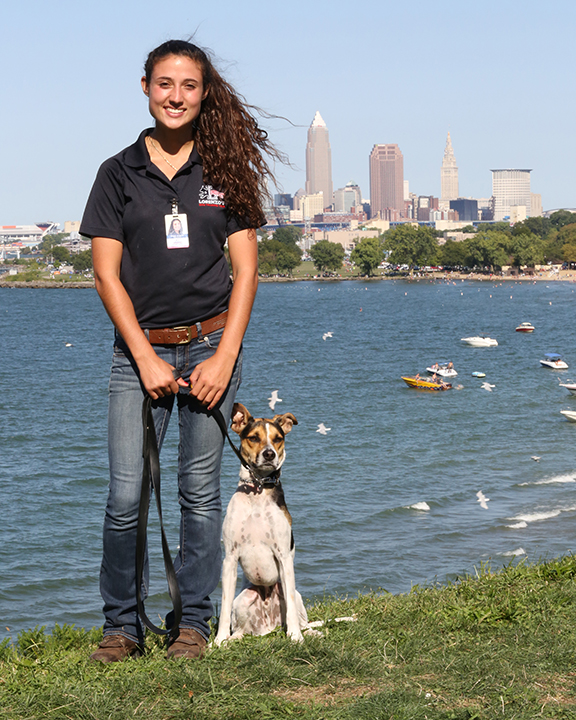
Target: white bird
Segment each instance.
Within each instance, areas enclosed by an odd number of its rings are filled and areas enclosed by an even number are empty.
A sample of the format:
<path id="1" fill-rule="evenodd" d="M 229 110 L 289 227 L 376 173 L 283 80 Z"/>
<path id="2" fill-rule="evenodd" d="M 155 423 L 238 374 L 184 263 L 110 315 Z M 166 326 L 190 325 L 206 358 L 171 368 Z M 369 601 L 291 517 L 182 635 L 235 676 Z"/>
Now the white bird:
<path id="1" fill-rule="evenodd" d="M 65 347 L 69 347 L 73 346 L 73 344 L 68 342 L 69 343 L 65 343 Z"/>
<path id="2" fill-rule="evenodd" d="M 320 423 L 316 432 L 317 432 L 323 435 L 326 435 L 328 431 L 329 431 L 332 429 L 325 426 L 324 423 Z"/>
<path id="3" fill-rule="evenodd" d="M 276 403 L 281 402 L 283 401 L 278 396 L 278 390 L 274 390 L 271 394 L 270 398 L 268 398 L 269 402 L 269 406 L 271 410 L 274 410 L 275 408 Z"/>
<path id="4" fill-rule="evenodd" d="M 328 332 L 324 333 L 322 337 L 325 342 L 327 338 L 329 338 L 333 337 L 333 332 L 329 331 L 331 332 Z"/>
<path id="5" fill-rule="evenodd" d="M 535 456 L 531 456 L 531 459 L 537 462 L 541 459 L 541 456 L 539 456 L 533 455 Z"/>
<path id="6" fill-rule="evenodd" d="M 487 382 L 483 382 L 481 386 L 484 389 L 490 392 L 492 392 L 492 388 L 493 388 L 496 386 Z"/>
<path id="7" fill-rule="evenodd" d="M 485 497 L 482 491 L 478 491 L 476 494 L 478 500 L 477 500 L 482 508 L 487 510 L 488 509 L 488 505 L 487 504 L 490 500 L 489 498 Z"/>

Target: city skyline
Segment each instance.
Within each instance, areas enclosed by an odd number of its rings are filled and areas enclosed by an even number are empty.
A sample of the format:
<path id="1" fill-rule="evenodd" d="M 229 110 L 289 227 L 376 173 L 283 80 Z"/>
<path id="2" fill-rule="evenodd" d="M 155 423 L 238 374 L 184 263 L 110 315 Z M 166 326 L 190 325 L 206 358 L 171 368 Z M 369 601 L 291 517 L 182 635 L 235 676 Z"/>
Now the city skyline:
<path id="1" fill-rule="evenodd" d="M 404 174 L 413 193 L 440 196 L 440 167 L 448 128 L 451 134 L 459 169 L 459 194 L 465 197 L 490 197 L 492 168 L 532 168 L 532 187 L 541 193 L 544 209 L 576 206 L 575 190 L 576 148 L 573 142 L 573 100 L 564 80 L 576 57 L 570 31 L 576 19 L 576 4 L 568 0 L 557 0 L 553 9 L 534 0 L 487 1 L 481 5 L 442 0 L 434 6 L 419 0 L 405 6 L 387 1 L 370 4 L 362 17 L 351 23 L 347 6 L 293 0 L 290 10 L 258 0 L 222 0 L 217 11 L 204 4 L 170 0 L 168 12 L 159 14 L 152 0 L 103 0 L 97 4 L 76 4 L 72 13 L 67 0 L 56 0 L 49 4 L 28 0 L 3 7 L 3 40 L 0 53 L 5 68 L 16 68 L 5 74 L 5 106 L 0 122 L 4 143 L 0 166 L 0 224 L 24 224 L 40 220 L 79 220 L 99 164 L 133 142 L 151 121 L 139 82 L 146 53 L 169 37 L 191 37 L 199 45 L 213 49 L 220 71 L 249 102 L 276 117 L 259 119 L 275 144 L 289 156 L 292 166 L 275 165 L 282 191 L 292 193 L 305 185 L 305 150 L 307 129 L 318 108 L 331 133 L 333 188 L 342 188 L 352 178 L 367 196 L 369 185 L 368 155 L 375 143 L 397 143 L 404 156 Z M 22 48 L 22 30 L 32 41 Z M 379 28 L 394 28 L 384 38 Z M 102 42 L 113 50 L 102 53 Z"/>

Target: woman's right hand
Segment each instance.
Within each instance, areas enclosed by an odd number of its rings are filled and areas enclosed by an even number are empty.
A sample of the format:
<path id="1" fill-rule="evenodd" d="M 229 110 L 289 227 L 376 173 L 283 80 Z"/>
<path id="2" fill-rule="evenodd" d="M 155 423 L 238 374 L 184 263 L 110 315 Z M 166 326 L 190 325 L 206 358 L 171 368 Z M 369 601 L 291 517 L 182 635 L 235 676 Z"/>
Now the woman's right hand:
<path id="1" fill-rule="evenodd" d="M 180 387 L 189 387 L 188 383 L 180 377 L 176 380 L 173 373 L 174 367 L 160 358 L 153 352 L 137 364 L 140 372 L 140 377 L 146 391 L 150 396 L 154 400 L 178 393 Z"/>

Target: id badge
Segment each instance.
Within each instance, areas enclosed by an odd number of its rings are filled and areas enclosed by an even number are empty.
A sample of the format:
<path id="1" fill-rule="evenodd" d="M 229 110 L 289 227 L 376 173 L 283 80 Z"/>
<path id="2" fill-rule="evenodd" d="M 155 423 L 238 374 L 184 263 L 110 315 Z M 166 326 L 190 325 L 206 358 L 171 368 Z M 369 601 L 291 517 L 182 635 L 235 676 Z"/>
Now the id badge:
<path id="1" fill-rule="evenodd" d="M 189 242 L 187 216 L 185 213 L 174 213 L 164 216 L 165 224 L 167 247 L 168 249 L 189 248 Z"/>

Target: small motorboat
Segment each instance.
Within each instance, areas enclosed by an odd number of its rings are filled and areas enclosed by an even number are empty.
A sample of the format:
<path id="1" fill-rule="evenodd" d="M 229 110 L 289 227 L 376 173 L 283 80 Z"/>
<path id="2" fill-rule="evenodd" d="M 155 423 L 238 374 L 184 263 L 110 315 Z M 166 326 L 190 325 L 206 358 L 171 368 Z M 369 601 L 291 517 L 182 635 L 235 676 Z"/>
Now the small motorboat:
<path id="1" fill-rule="evenodd" d="M 402 376 L 402 380 L 410 387 L 412 388 L 436 391 L 452 389 L 452 385 L 439 379 L 426 379 L 422 378 L 418 375 L 414 376 Z"/>
<path id="2" fill-rule="evenodd" d="M 429 367 L 426 368 L 427 372 L 432 375 L 436 374 L 437 375 L 444 378 L 457 376 L 457 372 L 455 370 L 451 361 L 445 362 L 437 362 Z"/>
<path id="3" fill-rule="evenodd" d="M 527 322 L 524 322 L 515 328 L 516 332 L 531 333 L 533 332 L 535 328 L 534 327 L 531 323 Z"/>
<path id="4" fill-rule="evenodd" d="M 565 387 L 571 394 L 576 395 L 576 383 L 559 383 L 560 387 Z"/>
<path id="5" fill-rule="evenodd" d="M 473 336 L 471 337 L 461 338 L 461 342 L 465 343 L 471 346 L 478 347 L 489 347 L 498 346 L 498 342 L 494 339 L 487 336 Z"/>
<path id="6" fill-rule="evenodd" d="M 564 415 L 568 420 L 572 422 L 576 422 L 576 413 L 575 411 L 567 410 L 561 410 L 560 413 Z"/>
<path id="7" fill-rule="evenodd" d="M 568 364 L 564 361 L 563 361 L 560 355 L 556 353 L 545 353 L 545 359 L 539 361 L 542 366 L 557 370 L 562 369 L 568 369 Z"/>

